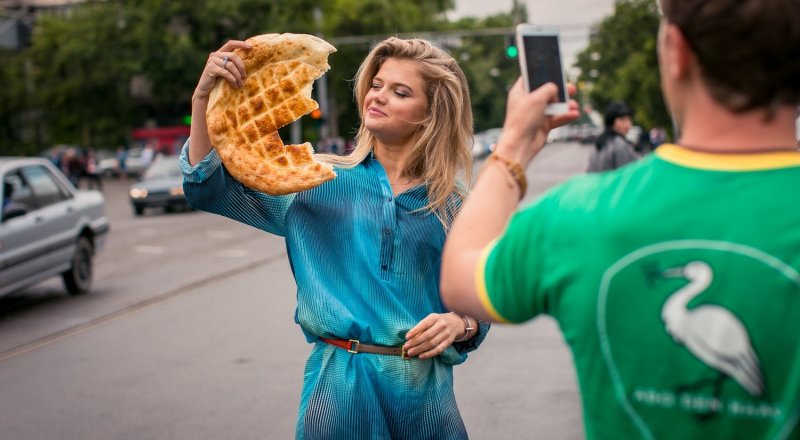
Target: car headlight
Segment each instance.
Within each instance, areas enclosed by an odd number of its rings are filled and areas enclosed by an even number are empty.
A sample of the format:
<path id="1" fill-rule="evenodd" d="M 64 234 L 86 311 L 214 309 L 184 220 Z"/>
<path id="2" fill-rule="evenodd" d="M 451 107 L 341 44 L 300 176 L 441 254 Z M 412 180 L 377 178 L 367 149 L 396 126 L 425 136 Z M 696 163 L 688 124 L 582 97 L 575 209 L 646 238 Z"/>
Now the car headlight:
<path id="1" fill-rule="evenodd" d="M 147 189 L 141 188 L 132 188 L 129 193 L 130 197 L 134 199 L 144 198 L 147 197 L 148 193 Z"/>
<path id="2" fill-rule="evenodd" d="M 170 190 L 170 195 L 176 196 L 180 195 L 184 195 L 183 187 L 181 186 L 177 186 L 175 187 L 171 187 Z"/>

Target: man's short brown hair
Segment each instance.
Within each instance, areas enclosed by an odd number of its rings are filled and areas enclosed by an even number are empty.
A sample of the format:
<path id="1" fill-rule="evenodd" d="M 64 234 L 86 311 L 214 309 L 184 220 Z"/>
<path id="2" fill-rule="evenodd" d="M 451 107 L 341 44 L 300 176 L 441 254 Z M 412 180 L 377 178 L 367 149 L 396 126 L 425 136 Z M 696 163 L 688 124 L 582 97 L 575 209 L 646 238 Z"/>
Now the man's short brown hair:
<path id="1" fill-rule="evenodd" d="M 720 103 L 732 111 L 741 112 L 761 108 L 772 108 L 782 105 L 800 105 L 800 0 L 660 0 L 665 19 L 679 28 L 697 57 L 706 83 L 713 97 Z"/>

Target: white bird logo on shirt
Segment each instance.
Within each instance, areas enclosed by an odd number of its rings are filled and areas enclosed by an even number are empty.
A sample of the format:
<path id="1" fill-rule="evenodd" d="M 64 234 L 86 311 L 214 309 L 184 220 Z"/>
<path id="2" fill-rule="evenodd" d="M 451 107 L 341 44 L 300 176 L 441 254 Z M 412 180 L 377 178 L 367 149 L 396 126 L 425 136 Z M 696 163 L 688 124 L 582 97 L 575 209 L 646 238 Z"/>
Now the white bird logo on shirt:
<path id="1" fill-rule="evenodd" d="M 664 271 L 663 275 L 669 277 L 684 277 L 690 282 L 672 294 L 665 303 L 662 309 L 661 316 L 667 331 L 676 342 L 684 346 L 697 358 L 708 366 L 733 379 L 753 396 L 761 396 L 764 391 L 764 383 L 759 360 L 753 349 L 747 330 L 739 319 L 729 310 L 721 306 L 708 304 L 688 309 L 687 304 L 711 285 L 713 277 L 712 269 L 707 263 L 700 261 L 692 261 L 684 266 Z"/>

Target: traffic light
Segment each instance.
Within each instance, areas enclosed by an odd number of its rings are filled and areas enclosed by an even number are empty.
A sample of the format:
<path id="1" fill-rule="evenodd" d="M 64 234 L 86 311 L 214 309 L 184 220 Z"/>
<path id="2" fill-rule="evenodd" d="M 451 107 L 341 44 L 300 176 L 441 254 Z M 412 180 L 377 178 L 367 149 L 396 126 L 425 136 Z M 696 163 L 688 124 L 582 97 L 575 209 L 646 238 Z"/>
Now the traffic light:
<path id="1" fill-rule="evenodd" d="M 518 57 L 519 53 L 515 37 L 514 35 L 506 35 L 505 54 L 506 58 L 511 59 L 515 59 Z"/>
<path id="2" fill-rule="evenodd" d="M 317 108 L 310 113 L 309 116 L 311 119 L 311 125 L 318 129 L 324 124 L 325 120 L 324 116 L 321 109 Z"/>

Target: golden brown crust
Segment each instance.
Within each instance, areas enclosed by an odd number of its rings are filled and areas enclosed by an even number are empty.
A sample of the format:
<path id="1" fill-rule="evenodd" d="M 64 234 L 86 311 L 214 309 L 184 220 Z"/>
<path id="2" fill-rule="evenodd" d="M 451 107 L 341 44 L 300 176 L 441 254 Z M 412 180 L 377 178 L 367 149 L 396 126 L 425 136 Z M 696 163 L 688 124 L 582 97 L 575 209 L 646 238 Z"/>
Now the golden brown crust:
<path id="1" fill-rule="evenodd" d="M 310 97 L 313 81 L 323 75 L 329 68 L 326 57 L 336 49 L 323 40 L 313 36 L 300 34 L 264 34 L 246 40 L 253 47 L 248 50 L 235 50 L 245 64 L 247 76 L 242 88 L 235 89 L 227 81 L 219 80 L 211 93 L 207 112 L 208 130 L 212 143 L 230 174 L 247 187 L 273 195 L 288 194 L 312 188 L 336 177 L 332 166 L 314 160 L 313 149 L 309 143 L 285 146 L 279 136 L 277 130 L 318 108 L 318 104 Z"/>

